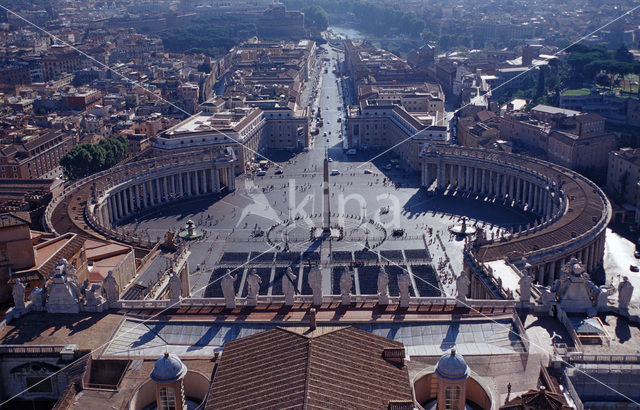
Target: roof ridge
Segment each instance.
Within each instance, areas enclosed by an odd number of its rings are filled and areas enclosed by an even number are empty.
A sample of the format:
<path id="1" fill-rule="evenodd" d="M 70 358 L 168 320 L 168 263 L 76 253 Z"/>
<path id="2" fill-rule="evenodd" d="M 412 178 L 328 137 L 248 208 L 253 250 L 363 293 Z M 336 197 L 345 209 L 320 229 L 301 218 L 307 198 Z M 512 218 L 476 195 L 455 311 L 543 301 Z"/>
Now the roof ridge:
<path id="1" fill-rule="evenodd" d="M 311 371 L 310 367 L 311 361 L 311 342 L 313 339 L 307 337 L 307 353 L 305 375 L 305 381 L 302 410 L 306 410 L 308 405 L 309 395 L 310 375 Z"/>

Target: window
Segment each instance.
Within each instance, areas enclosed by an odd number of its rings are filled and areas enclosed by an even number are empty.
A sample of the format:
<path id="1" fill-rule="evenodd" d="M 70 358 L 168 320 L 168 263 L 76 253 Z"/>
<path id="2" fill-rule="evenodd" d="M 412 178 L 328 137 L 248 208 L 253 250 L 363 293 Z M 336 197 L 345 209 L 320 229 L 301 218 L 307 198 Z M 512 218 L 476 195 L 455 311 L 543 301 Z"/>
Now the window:
<path id="1" fill-rule="evenodd" d="M 161 410 L 175 410 L 177 406 L 176 405 L 176 397 L 175 390 L 170 387 L 161 387 L 159 390 L 160 407 L 158 408 Z"/>
<path id="2" fill-rule="evenodd" d="M 459 406 L 460 396 L 461 390 L 459 386 L 449 386 L 445 388 L 445 410 L 460 410 Z"/>

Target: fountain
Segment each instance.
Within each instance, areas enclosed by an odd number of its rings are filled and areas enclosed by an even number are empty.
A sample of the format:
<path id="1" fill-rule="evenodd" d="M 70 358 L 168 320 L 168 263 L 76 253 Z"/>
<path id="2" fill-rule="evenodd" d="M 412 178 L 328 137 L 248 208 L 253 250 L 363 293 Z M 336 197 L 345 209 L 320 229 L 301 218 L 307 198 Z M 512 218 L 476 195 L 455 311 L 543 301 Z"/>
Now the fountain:
<path id="1" fill-rule="evenodd" d="M 179 233 L 179 235 L 182 239 L 187 240 L 192 240 L 200 238 L 203 236 L 203 232 L 197 229 L 194 222 L 192 220 L 188 220 L 184 230 Z"/>

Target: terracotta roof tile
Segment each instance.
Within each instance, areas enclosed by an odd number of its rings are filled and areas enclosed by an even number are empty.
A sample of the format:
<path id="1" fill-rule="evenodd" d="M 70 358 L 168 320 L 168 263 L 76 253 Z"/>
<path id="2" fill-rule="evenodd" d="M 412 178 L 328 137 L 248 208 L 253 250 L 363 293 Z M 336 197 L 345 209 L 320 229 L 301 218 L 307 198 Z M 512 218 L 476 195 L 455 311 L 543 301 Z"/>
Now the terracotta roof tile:
<path id="1" fill-rule="evenodd" d="M 412 401 L 412 396 L 406 367 L 388 361 L 382 358 L 384 348 L 402 348 L 402 344 L 352 327 L 347 327 L 325 332 L 314 332 L 306 334 L 278 328 L 227 343 L 207 401 L 206 409 L 277 408 L 315 409 L 320 408 L 343 409 L 363 408 L 372 409 L 386 409 L 390 400 Z"/>

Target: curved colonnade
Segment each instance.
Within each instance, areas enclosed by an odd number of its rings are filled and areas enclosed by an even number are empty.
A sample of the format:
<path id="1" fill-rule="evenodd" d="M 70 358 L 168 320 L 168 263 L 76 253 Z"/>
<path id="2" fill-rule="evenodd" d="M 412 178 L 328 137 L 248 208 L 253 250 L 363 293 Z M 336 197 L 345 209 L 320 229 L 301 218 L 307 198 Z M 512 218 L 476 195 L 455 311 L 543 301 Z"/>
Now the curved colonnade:
<path id="1" fill-rule="evenodd" d="M 549 285 L 554 281 L 562 265 L 574 256 L 582 261 L 589 271 L 593 271 L 603 262 L 605 231 L 611 217 L 611 205 L 602 190 L 585 177 L 569 169 L 536 158 L 473 148 L 433 144 L 425 147 L 420 154 L 422 162 L 422 186 L 430 187 L 435 180 L 438 192 L 465 193 L 482 198 L 491 198 L 513 207 L 518 207 L 537 215 L 536 222 L 499 238 L 479 238 L 472 248 L 477 259 L 484 262 L 505 259 L 513 262 L 526 261 L 529 272 L 540 285 Z"/>
<path id="2" fill-rule="evenodd" d="M 178 200 L 235 189 L 234 159 L 228 155 L 217 155 L 210 153 L 198 153 L 188 152 L 146 159 L 117 166 L 85 178 L 70 185 L 48 205 L 44 218 L 45 226 L 53 232 L 52 216 L 55 210 L 67 197 L 90 187 L 90 197 L 84 210 L 84 216 L 92 228 L 108 236 L 123 239 L 113 228 L 119 222 L 137 213 Z"/>

